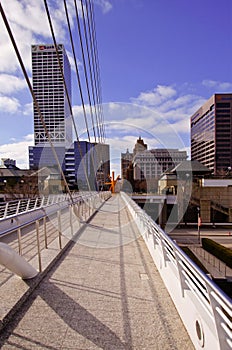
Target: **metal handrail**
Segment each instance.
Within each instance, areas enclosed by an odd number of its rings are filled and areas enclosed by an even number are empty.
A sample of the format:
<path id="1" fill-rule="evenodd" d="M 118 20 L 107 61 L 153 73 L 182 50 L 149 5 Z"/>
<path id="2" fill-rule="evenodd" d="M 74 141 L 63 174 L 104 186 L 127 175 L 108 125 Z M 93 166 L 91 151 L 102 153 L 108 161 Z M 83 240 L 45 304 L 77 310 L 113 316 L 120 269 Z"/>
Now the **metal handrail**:
<path id="1" fill-rule="evenodd" d="M 144 237 L 145 241 L 148 241 L 148 237 L 152 234 L 153 238 L 154 244 L 153 250 L 156 246 L 160 247 L 159 251 L 165 262 L 171 264 L 178 273 L 183 296 L 185 290 L 190 290 L 194 295 L 193 301 L 203 306 L 210 318 L 213 319 L 217 330 L 218 337 L 218 341 L 220 345 L 220 349 L 226 350 L 232 349 L 232 334 L 231 330 L 232 326 L 232 306 L 231 299 L 205 274 L 201 270 L 181 249 L 152 219 L 149 215 L 142 210 L 131 198 L 124 193 L 122 193 L 123 198 L 127 204 L 132 214 L 136 219 L 138 225 L 141 225 L 145 232 Z M 169 291 L 170 295 L 172 292 L 170 289 Z M 198 307 L 196 304 L 196 310 Z"/>
<path id="2" fill-rule="evenodd" d="M 0 221 L 4 220 L 8 218 L 12 218 L 21 214 L 23 214 L 43 208 L 56 204 L 70 200 L 70 197 L 66 194 L 60 194 L 56 195 L 40 196 L 39 197 L 24 199 L 0 203 Z M 74 201 L 78 198 L 83 198 L 93 194 L 87 191 L 85 192 L 72 192 L 72 198 Z"/>
<path id="3" fill-rule="evenodd" d="M 64 209 L 67 213 L 67 207 L 70 211 L 69 220 L 69 225 L 71 233 L 70 239 L 74 236 L 73 227 L 73 217 L 72 213 L 75 213 L 75 217 L 78 219 L 81 224 L 85 223 L 95 212 L 98 208 L 101 203 L 109 198 L 111 194 L 110 192 L 87 192 L 83 194 L 81 192 L 78 197 L 74 200 L 75 205 L 66 199 L 66 205 L 64 205 L 59 208 L 56 207 L 47 214 L 45 211 L 41 213 L 39 217 L 35 219 L 26 220 L 26 222 L 17 224 L 16 226 L 7 229 L 1 233 L 0 238 L 4 236 L 9 235 L 12 233 L 17 232 L 17 236 L 18 248 L 19 255 L 22 255 L 23 250 L 21 233 L 23 229 L 31 225 L 35 224 L 36 234 L 36 243 L 35 250 L 37 250 L 39 271 L 41 272 L 43 270 L 42 263 L 42 259 L 41 252 L 44 248 L 48 248 L 47 239 L 46 220 L 48 216 L 51 217 L 55 214 L 57 214 L 57 236 L 59 243 L 59 248 L 62 249 L 62 243 L 61 239 L 62 233 L 62 229 L 61 225 Z M 41 240 L 40 223 L 43 219 L 43 227 L 44 247 L 41 247 L 40 240 Z M 96 205 L 96 198 L 98 202 L 98 205 Z M 77 210 L 75 210 L 75 206 L 78 206 Z M 61 201 L 58 203 L 63 204 Z"/>
<path id="4" fill-rule="evenodd" d="M 0 221 L 9 218 L 16 216 L 22 213 L 24 213 L 45 207 L 53 204 L 62 202 L 68 199 L 68 198 L 67 194 L 58 194 L 60 195 L 55 195 L 41 196 L 33 198 L 23 199 L 12 201 L 1 203 L 0 204 Z M 80 196 L 80 192 L 75 192 L 77 193 L 73 193 L 73 198 Z"/>

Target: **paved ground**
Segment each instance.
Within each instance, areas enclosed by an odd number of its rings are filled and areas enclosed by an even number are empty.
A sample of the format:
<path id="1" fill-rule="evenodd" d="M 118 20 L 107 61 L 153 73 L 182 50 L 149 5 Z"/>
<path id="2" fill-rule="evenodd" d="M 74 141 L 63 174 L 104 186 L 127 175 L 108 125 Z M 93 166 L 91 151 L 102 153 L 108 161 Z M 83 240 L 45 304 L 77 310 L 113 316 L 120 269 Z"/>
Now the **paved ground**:
<path id="1" fill-rule="evenodd" d="M 33 294 L 16 315 L 14 319 L 1 333 L 0 346 L 4 349 L 80 349 L 84 350 L 101 349 L 109 350 L 132 349 L 164 350 L 193 349 L 193 346 L 144 243 L 137 230 L 129 213 L 118 195 L 106 202 L 98 213 L 84 229 L 77 242 L 74 242 L 36 289 Z"/>

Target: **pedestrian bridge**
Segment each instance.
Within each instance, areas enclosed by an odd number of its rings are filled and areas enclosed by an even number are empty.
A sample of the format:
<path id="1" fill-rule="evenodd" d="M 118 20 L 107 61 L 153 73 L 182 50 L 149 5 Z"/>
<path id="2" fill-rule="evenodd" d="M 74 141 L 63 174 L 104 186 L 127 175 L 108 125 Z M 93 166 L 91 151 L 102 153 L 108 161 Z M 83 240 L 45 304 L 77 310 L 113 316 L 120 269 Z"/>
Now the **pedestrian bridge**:
<path id="1" fill-rule="evenodd" d="M 22 211 L 16 215 L 5 215 L 2 225 L 2 234 L 0 239 L 1 287 L 1 330 L 0 345 L 4 349 L 16 348 L 27 349 L 117 349 L 218 349 L 225 350 L 232 349 L 232 308 L 231 301 L 182 251 L 127 194 L 92 193 L 76 197 L 75 205 L 66 200 L 29 211 Z M 23 278 L 16 277 L 15 273 Z"/>

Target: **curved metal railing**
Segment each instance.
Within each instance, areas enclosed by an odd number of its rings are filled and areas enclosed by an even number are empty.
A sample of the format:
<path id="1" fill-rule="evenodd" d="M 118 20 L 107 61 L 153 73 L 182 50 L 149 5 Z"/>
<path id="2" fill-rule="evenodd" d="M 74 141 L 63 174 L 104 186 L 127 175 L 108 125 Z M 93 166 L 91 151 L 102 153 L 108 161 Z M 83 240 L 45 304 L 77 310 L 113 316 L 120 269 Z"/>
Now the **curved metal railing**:
<path id="1" fill-rule="evenodd" d="M 50 209 L 48 213 L 45 211 L 41 211 L 37 218 L 26 217 L 26 219 L 19 222 L 12 228 L 11 225 L 0 232 L 0 240 L 3 240 L 4 238 L 16 233 L 16 237 L 12 238 L 13 248 L 29 262 L 31 258 L 28 260 L 25 255 L 25 251 L 31 251 L 29 255 L 33 258 L 37 257 L 36 265 L 39 267 L 39 272 L 43 271 L 42 260 L 42 251 L 47 249 L 54 240 L 58 240 L 58 245 L 60 250 L 63 248 L 62 243 L 61 236 L 63 236 L 70 240 L 74 239 L 76 233 L 80 228 L 95 212 L 103 202 L 107 200 L 111 195 L 111 193 L 106 191 L 107 192 L 90 192 L 78 193 L 74 201 L 74 206 L 66 197 L 66 202 L 64 206 L 62 201 L 56 202 L 47 201 L 45 205 L 60 203 L 61 205 L 56 205 Z M 49 234 L 49 224 L 52 228 L 52 232 Z M 27 233 L 23 233 L 25 229 Z"/>
<path id="2" fill-rule="evenodd" d="M 152 257 L 171 296 L 196 348 L 215 349 L 228 350 L 232 349 L 232 303 L 230 298 L 205 274 L 200 269 L 162 229 L 128 196 L 122 192 L 122 196 L 142 233 Z M 209 339 L 213 339 L 211 344 Z"/>
<path id="3" fill-rule="evenodd" d="M 20 214 L 25 213 L 39 209 L 66 201 L 69 201 L 70 198 L 68 194 L 51 194 L 47 196 L 40 196 L 33 198 L 23 199 L 6 202 L 0 203 L 0 221 L 9 218 L 16 216 Z M 72 197 L 74 201 L 85 196 L 89 196 L 90 192 L 73 192 Z"/>
<path id="4" fill-rule="evenodd" d="M 1 203 L 0 204 L 0 220 L 1 220 L 17 215 L 38 209 L 51 205 L 55 203 L 58 203 L 67 199 L 67 195 L 65 194 L 61 194 L 63 195 L 58 195 L 40 196 L 35 198 L 23 199 L 12 201 Z"/>

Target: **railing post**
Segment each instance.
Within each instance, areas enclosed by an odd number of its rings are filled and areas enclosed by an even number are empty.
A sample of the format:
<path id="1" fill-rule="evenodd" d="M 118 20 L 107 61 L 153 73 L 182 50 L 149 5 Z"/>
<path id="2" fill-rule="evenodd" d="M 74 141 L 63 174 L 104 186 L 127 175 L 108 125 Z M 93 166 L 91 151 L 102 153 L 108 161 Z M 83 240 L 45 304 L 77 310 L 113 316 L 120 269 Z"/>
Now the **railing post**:
<path id="1" fill-rule="evenodd" d="M 28 199 L 26 207 L 26 212 L 28 212 L 30 201 L 30 199 Z"/>
<path id="2" fill-rule="evenodd" d="M 73 208 L 71 204 L 69 207 L 70 220 L 70 224 L 71 234 L 73 237 Z"/>
<path id="3" fill-rule="evenodd" d="M 84 209 L 83 206 L 84 208 L 84 201 L 82 198 L 81 203 L 81 214 L 83 218 Z"/>
<path id="4" fill-rule="evenodd" d="M 21 201 L 19 199 L 16 210 L 16 215 L 18 215 L 19 211 L 19 209 Z"/>
<path id="5" fill-rule="evenodd" d="M 35 210 L 37 208 L 38 198 L 38 196 L 35 201 L 34 208 Z"/>
<path id="6" fill-rule="evenodd" d="M 44 195 L 41 200 L 41 207 L 45 206 L 44 205 L 44 198 L 45 200 Z"/>
<path id="7" fill-rule="evenodd" d="M 9 202 L 7 202 L 5 208 L 3 218 L 6 218 L 7 217 L 7 213 L 9 204 Z"/>
<path id="8" fill-rule="evenodd" d="M 21 228 L 18 228 L 17 231 L 18 243 L 18 247 L 19 255 L 22 255 L 22 249 L 21 234 Z"/>
<path id="9" fill-rule="evenodd" d="M 59 244 L 59 248 L 62 249 L 62 245 L 61 232 L 61 213 L 59 209 L 57 213 L 58 225 L 58 236 Z"/>
<path id="10" fill-rule="evenodd" d="M 45 216 L 43 219 L 43 224 L 44 234 L 45 246 L 46 250 L 48 248 L 47 235 L 46 219 L 46 218 Z"/>
<path id="11" fill-rule="evenodd" d="M 225 334 L 222 327 L 223 318 L 222 315 L 223 315 L 222 306 L 218 303 L 217 299 L 217 295 L 215 291 L 213 291 L 212 287 L 208 284 L 206 285 L 210 302 L 211 308 L 214 318 L 215 325 L 217 334 L 217 337 L 220 345 L 220 349 L 226 349 L 228 348 L 228 344 L 225 337 Z M 225 327 L 226 327 L 225 323 L 224 326 Z"/>
<path id="12" fill-rule="evenodd" d="M 88 212 L 88 208 L 87 204 L 88 198 L 86 198 L 85 203 L 85 222 L 87 220 Z"/>
<path id="13" fill-rule="evenodd" d="M 36 220 L 36 234 L 37 242 L 38 258 L 39 272 L 43 271 L 42 270 L 42 264 L 41 255 L 40 244 L 39 229 L 39 220 Z"/>

